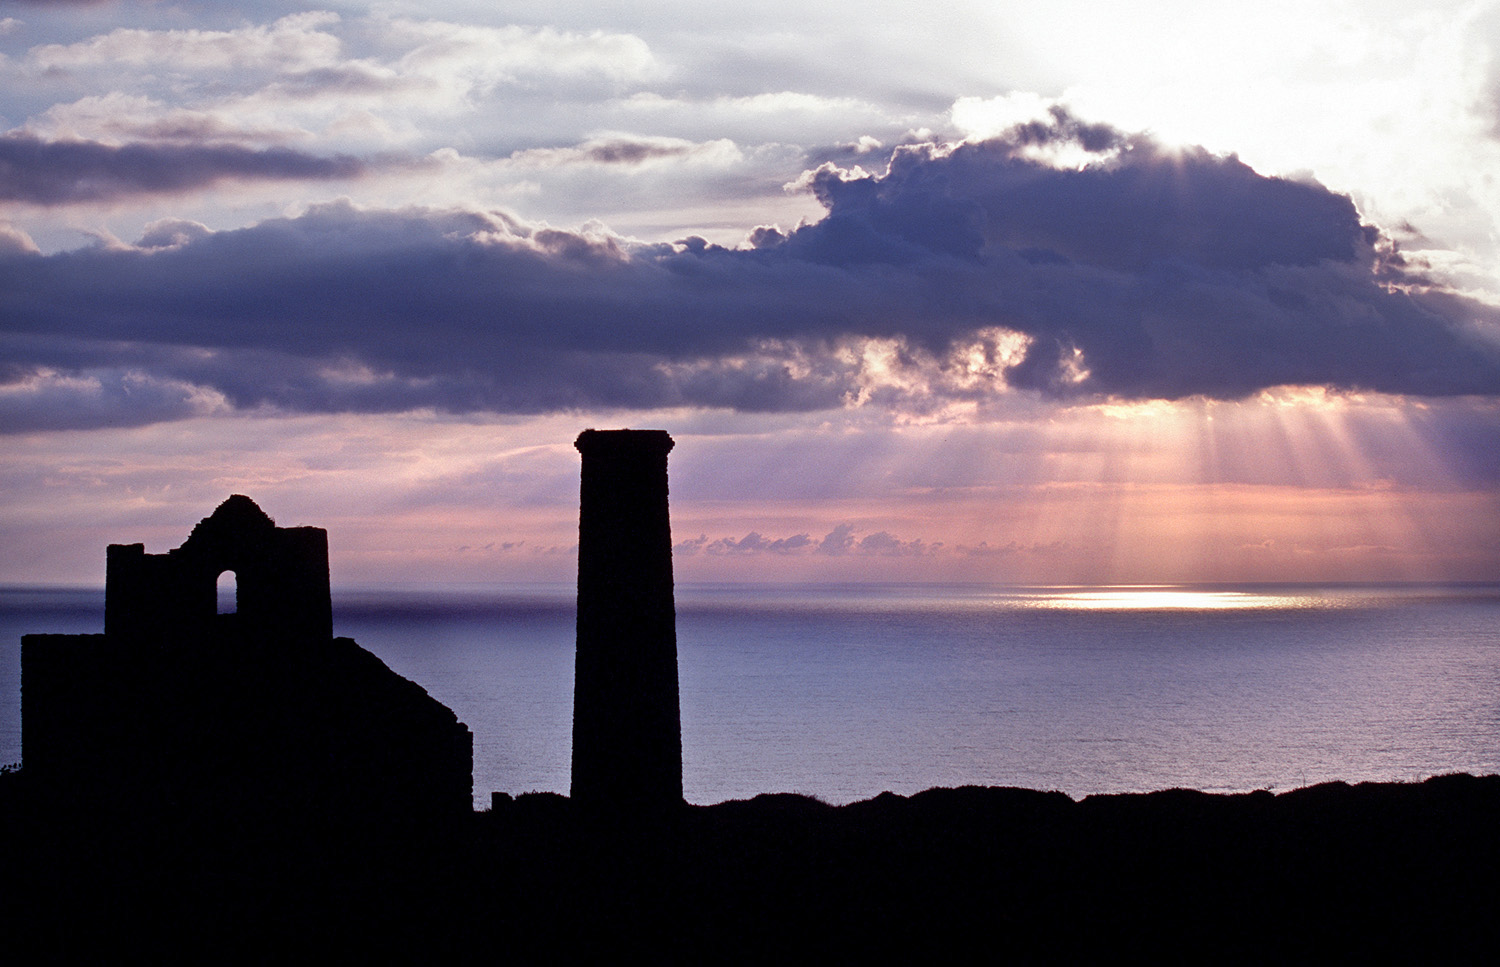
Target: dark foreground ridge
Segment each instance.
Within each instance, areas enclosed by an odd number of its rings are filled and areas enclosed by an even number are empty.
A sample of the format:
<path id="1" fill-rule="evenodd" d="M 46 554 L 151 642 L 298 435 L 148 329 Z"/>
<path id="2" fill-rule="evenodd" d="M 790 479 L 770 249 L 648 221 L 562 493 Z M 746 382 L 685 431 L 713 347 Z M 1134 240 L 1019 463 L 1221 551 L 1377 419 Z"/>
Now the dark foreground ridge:
<path id="1" fill-rule="evenodd" d="M 1469 956 L 1493 946 L 1498 937 L 1500 777 L 1443 776 L 1419 784 L 1325 785 L 1274 795 L 1209 795 L 1181 790 L 1072 800 L 1060 794 L 999 788 L 938 789 L 835 807 L 792 794 L 680 810 L 645 823 L 580 812 L 560 794 L 503 797 L 456 828 L 394 833 L 358 823 L 316 831 L 224 828 L 206 820 L 184 827 L 121 822 L 102 800 L 94 809 L 41 814 L 26 793 L 23 774 L 0 777 L 6 946 L 78 960 L 129 951 L 146 958 L 206 962 L 318 956 L 428 962 L 485 957 L 525 962 L 641 951 L 656 960 L 706 962 L 766 959 L 888 960 L 913 956 L 1066 959 L 1082 955 L 1143 953 L 1155 959 L 1214 961 L 1234 957 Z"/>

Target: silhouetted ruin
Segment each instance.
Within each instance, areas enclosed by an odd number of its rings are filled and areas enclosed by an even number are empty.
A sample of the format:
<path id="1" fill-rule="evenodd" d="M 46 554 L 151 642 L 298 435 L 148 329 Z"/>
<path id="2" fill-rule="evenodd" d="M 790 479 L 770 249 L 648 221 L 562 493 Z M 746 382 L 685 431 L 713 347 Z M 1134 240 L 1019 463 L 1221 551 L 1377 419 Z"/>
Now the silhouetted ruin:
<path id="1" fill-rule="evenodd" d="M 26 635 L 22 641 L 23 758 L 28 779 L 60 801 L 107 799 L 113 808 L 181 812 L 294 822 L 333 817 L 425 822 L 460 816 L 472 810 L 472 735 L 452 712 L 349 639 L 332 637 L 327 535 L 320 527 L 280 528 L 248 498 L 235 494 L 195 527 L 185 544 L 165 554 L 145 554 L 142 544 L 108 546 L 104 635 Z M 217 614 L 216 581 L 228 569 L 237 575 L 237 613 Z"/>
<path id="2" fill-rule="evenodd" d="M 200 638 L 233 622 L 259 634 L 284 639 L 322 640 L 332 636 L 327 532 L 315 527 L 279 528 L 250 498 L 234 494 L 197 525 L 183 545 L 164 554 L 146 554 L 142 544 L 107 546 L 105 634 L 120 641 Z M 235 573 L 237 609 L 234 617 L 217 615 L 216 582 L 225 571 Z"/>
<path id="3" fill-rule="evenodd" d="M 577 628 L 571 791 L 573 800 L 586 807 L 609 806 L 619 809 L 657 809 L 681 804 L 683 799 L 681 735 L 668 491 L 667 457 L 674 444 L 667 432 L 656 430 L 590 430 L 582 432 L 575 444 L 582 455 Z"/>

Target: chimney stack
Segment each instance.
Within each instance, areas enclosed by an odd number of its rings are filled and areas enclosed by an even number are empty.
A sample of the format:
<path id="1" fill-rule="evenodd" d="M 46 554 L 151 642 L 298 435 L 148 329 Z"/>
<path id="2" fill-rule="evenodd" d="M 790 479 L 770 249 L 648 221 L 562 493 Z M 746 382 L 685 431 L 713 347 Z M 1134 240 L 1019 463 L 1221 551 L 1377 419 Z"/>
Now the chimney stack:
<path id="1" fill-rule="evenodd" d="M 636 811 L 668 808 L 682 803 L 682 754 L 666 458 L 674 443 L 665 430 L 584 430 L 575 443 L 582 456 L 578 594 L 571 797 L 582 806 Z"/>

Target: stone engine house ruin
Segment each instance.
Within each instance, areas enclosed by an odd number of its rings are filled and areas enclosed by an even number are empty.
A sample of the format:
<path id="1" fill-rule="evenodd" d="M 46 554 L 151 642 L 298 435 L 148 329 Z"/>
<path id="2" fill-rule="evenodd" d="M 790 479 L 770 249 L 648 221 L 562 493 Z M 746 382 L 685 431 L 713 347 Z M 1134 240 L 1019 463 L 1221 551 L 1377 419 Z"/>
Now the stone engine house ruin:
<path id="1" fill-rule="evenodd" d="M 326 530 L 312 527 L 279 528 L 249 497 L 234 495 L 198 524 L 183 545 L 164 554 L 147 554 L 140 543 L 107 547 L 105 632 L 101 635 L 26 635 L 22 641 L 23 754 L 27 776 L 60 801 L 106 801 L 114 808 L 238 817 L 258 822 L 331 821 L 434 822 L 464 815 L 472 810 L 472 735 L 454 713 L 350 639 L 333 637 Z M 232 570 L 237 583 L 237 613 L 217 614 L 217 579 Z"/>
<path id="2" fill-rule="evenodd" d="M 280 528 L 248 497 L 234 494 L 194 528 L 185 544 L 164 554 L 146 554 L 142 544 L 110 545 L 107 549 L 105 634 L 120 641 L 201 637 L 232 621 L 258 633 L 284 639 L 320 640 L 333 637 L 327 532 L 315 527 Z M 235 573 L 238 609 L 234 617 L 217 615 L 217 580 L 226 571 Z"/>

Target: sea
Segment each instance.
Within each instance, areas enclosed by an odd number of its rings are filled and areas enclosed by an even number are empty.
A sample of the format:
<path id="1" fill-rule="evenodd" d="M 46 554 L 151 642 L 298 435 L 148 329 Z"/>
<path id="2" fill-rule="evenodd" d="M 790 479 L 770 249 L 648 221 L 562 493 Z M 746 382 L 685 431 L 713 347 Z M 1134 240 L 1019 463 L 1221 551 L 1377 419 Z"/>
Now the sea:
<path id="1" fill-rule="evenodd" d="M 939 786 L 992 785 L 1063 791 L 1071 796 L 1185 787 L 1217 792 L 1287 789 L 1330 781 L 1414 781 L 1449 772 L 1500 773 L 1500 585 L 1309 585 L 1074 587 L 902 584 L 777 585 L 679 584 L 676 592 L 685 796 L 704 804 L 791 791 L 836 804 Z M 569 584 L 344 588 L 334 593 L 335 633 L 354 639 L 455 711 L 474 733 L 475 804 L 487 806 L 491 792 L 569 791 L 575 589 Z M 21 762 L 20 635 L 103 631 L 102 590 L 3 586 L 0 590 L 0 765 Z"/>

